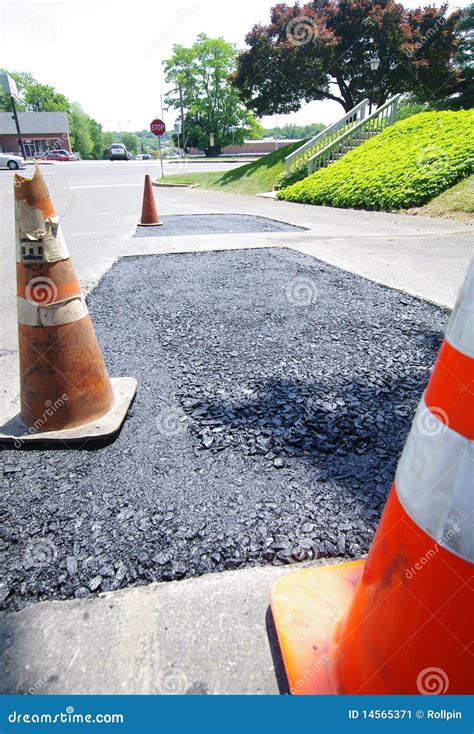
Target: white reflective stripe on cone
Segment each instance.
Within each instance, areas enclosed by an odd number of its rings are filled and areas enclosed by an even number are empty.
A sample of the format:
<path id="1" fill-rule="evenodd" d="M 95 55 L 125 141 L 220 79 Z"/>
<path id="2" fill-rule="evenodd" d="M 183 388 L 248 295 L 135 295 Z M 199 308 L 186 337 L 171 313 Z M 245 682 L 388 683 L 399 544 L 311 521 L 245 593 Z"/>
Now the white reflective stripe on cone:
<path id="1" fill-rule="evenodd" d="M 469 357 L 474 358 L 474 258 L 470 264 L 469 268 L 447 327 L 445 336 L 451 345 L 460 352 Z"/>
<path id="2" fill-rule="evenodd" d="M 467 560 L 474 562 L 474 546 L 472 528 L 472 488 L 474 472 L 474 441 L 465 438 L 442 423 L 427 407 L 422 397 L 397 468 L 395 484 L 398 496 L 408 515 L 439 544 Z"/>
<path id="3" fill-rule="evenodd" d="M 23 325 L 39 327 L 47 327 L 67 324 L 84 318 L 88 313 L 87 307 L 83 296 L 76 296 L 59 302 L 43 305 L 39 304 L 20 297 L 17 298 L 18 323 Z"/>

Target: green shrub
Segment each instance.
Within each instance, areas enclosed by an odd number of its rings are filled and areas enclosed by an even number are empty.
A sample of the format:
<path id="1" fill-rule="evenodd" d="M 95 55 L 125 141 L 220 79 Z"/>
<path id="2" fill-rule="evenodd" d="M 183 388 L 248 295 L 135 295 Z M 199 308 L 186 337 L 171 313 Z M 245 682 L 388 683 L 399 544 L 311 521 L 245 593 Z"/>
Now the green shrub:
<path id="1" fill-rule="evenodd" d="M 285 172 L 277 179 L 275 185 L 275 189 L 280 189 L 285 188 L 307 177 L 308 176 L 307 163 L 303 163 L 300 167 L 288 174 Z"/>
<path id="2" fill-rule="evenodd" d="M 396 121 L 402 120 L 414 115 L 422 112 L 433 111 L 433 107 L 428 103 L 419 103 L 407 100 L 402 102 L 397 106 L 396 117 Z"/>
<path id="3" fill-rule="evenodd" d="M 472 172 L 474 152 L 474 110 L 458 111 L 425 112 L 404 119 L 359 146 L 331 165 L 296 183 L 278 192 L 277 198 L 295 202 L 377 210 L 394 210 L 422 205 Z"/>

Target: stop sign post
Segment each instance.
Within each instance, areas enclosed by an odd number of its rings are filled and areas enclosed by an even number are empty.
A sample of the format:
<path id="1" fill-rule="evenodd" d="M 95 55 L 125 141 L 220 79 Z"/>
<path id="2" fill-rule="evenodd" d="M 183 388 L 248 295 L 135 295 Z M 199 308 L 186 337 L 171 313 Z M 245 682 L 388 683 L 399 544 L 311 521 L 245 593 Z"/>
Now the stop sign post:
<path id="1" fill-rule="evenodd" d="M 165 133 L 166 129 L 165 123 L 160 118 L 155 118 L 150 125 L 150 130 L 154 135 L 158 137 L 159 150 L 160 156 L 161 168 L 162 178 L 164 178 L 163 165 L 161 150 L 161 136 Z"/>

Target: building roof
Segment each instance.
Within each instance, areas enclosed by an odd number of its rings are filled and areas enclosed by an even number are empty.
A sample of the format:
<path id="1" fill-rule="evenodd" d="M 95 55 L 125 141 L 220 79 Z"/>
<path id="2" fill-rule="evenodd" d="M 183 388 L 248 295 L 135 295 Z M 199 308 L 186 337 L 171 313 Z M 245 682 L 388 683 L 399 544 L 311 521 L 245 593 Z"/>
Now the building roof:
<path id="1" fill-rule="evenodd" d="M 18 115 L 22 135 L 42 134 L 53 133 L 61 134 L 70 132 L 67 114 L 66 112 L 20 112 Z M 9 134 L 16 135 L 16 129 L 14 120 L 11 112 L 0 112 L 0 134 L 7 135 Z"/>

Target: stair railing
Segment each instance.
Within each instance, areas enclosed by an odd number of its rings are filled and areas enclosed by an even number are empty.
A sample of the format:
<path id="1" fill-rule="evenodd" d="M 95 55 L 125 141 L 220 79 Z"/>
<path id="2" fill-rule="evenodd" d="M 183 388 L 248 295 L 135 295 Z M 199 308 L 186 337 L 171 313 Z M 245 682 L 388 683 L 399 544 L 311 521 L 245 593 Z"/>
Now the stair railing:
<path id="1" fill-rule="evenodd" d="M 325 146 L 333 140 L 337 138 L 344 132 L 356 123 L 361 121 L 365 118 L 369 103 L 369 99 L 364 99 L 344 116 L 334 123 L 330 125 L 311 139 L 305 143 L 285 158 L 286 168 L 286 174 L 288 175 L 306 165 L 309 159 Z"/>
<path id="2" fill-rule="evenodd" d="M 398 103 L 401 95 L 397 94 L 388 100 L 368 116 L 348 128 L 307 159 L 308 175 L 323 167 L 335 161 L 351 149 L 356 147 L 353 143 L 361 144 L 395 122 Z"/>

